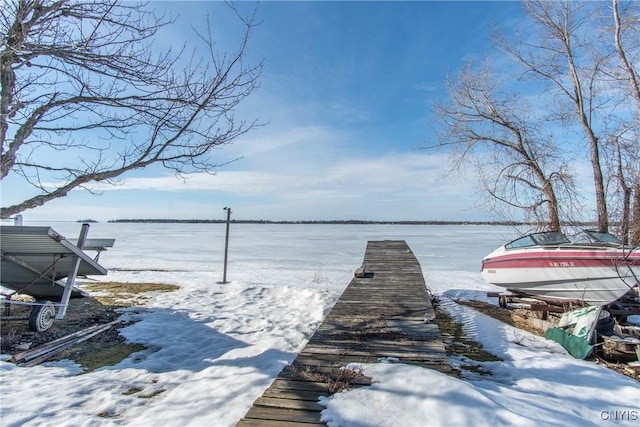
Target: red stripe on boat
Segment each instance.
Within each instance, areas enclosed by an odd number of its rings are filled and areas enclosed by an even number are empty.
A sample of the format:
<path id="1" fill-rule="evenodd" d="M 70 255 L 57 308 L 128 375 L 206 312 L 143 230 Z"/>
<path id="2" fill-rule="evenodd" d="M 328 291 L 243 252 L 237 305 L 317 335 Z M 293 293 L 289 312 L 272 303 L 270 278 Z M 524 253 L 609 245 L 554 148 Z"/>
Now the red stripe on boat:
<path id="1" fill-rule="evenodd" d="M 483 260 L 483 268 L 562 268 L 585 267 L 606 267 L 636 265 L 640 265 L 640 254 L 635 253 L 630 256 L 625 257 L 622 252 L 615 254 L 606 255 L 601 252 L 593 251 L 548 251 L 550 252 L 522 253 L 506 254 L 497 256 Z"/>

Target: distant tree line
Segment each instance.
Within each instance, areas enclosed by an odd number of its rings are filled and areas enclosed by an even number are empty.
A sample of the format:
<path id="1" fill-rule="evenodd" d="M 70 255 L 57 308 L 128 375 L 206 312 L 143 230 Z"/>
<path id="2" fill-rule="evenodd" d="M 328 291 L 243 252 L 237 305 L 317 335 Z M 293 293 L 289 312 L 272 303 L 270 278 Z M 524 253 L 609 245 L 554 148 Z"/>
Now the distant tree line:
<path id="1" fill-rule="evenodd" d="M 515 226 L 530 226 L 535 224 L 525 222 L 511 221 L 438 221 L 434 220 L 416 221 L 388 221 L 366 220 L 255 220 L 233 219 L 229 222 L 240 224 L 315 224 L 374 225 L 492 225 Z M 226 220 L 216 219 L 116 219 L 107 221 L 110 223 L 210 223 L 217 224 L 226 222 Z M 597 224 L 593 222 L 585 222 L 571 225 L 592 226 Z"/>

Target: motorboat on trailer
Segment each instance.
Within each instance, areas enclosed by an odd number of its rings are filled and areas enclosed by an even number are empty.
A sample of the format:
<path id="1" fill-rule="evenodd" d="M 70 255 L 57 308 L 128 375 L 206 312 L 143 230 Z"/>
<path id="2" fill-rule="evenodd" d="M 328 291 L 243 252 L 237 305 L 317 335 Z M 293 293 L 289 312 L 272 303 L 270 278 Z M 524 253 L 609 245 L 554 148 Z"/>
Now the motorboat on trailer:
<path id="1" fill-rule="evenodd" d="M 488 254 L 482 261 L 482 276 L 488 282 L 504 288 L 516 294 L 554 300 L 579 300 L 588 305 L 600 306 L 613 303 L 640 286 L 640 248 L 627 248 L 612 234 L 585 231 L 591 241 L 582 243 L 572 243 L 562 232 L 544 232 L 530 234 L 512 241 Z"/>

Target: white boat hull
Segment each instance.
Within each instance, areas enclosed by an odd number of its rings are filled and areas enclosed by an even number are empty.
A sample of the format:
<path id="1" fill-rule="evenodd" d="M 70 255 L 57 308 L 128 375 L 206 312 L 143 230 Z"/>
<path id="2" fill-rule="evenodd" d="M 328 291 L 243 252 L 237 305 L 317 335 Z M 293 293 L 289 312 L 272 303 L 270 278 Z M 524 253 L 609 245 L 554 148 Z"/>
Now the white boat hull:
<path id="1" fill-rule="evenodd" d="M 606 305 L 618 300 L 637 285 L 637 279 L 640 275 L 640 257 L 637 252 L 633 255 L 611 250 L 591 250 L 580 251 L 573 248 L 538 248 L 507 251 L 503 247 L 488 255 L 483 261 L 482 276 L 488 282 L 507 289 L 532 296 L 564 300 L 580 300 L 589 305 Z"/>

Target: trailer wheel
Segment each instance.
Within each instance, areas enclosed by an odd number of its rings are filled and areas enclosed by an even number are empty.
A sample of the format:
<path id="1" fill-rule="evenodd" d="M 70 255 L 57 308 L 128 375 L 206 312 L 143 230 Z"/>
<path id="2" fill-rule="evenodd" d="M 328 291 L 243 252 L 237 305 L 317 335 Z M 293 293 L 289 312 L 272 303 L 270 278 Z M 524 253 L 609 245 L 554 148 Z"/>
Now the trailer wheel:
<path id="1" fill-rule="evenodd" d="M 36 332 L 42 332 L 47 330 L 53 325 L 55 317 L 55 306 L 49 301 L 38 301 L 38 305 L 34 306 L 31 312 L 29 320 L 29 329 Z"/>
<path id="2" fill-rule="evenodd" d="M 498 297 L 498 301 L 499 307 L 503 308 L 507 308 L 508 307 L 507 298 L 505 295 L 501 295 Z"/>

